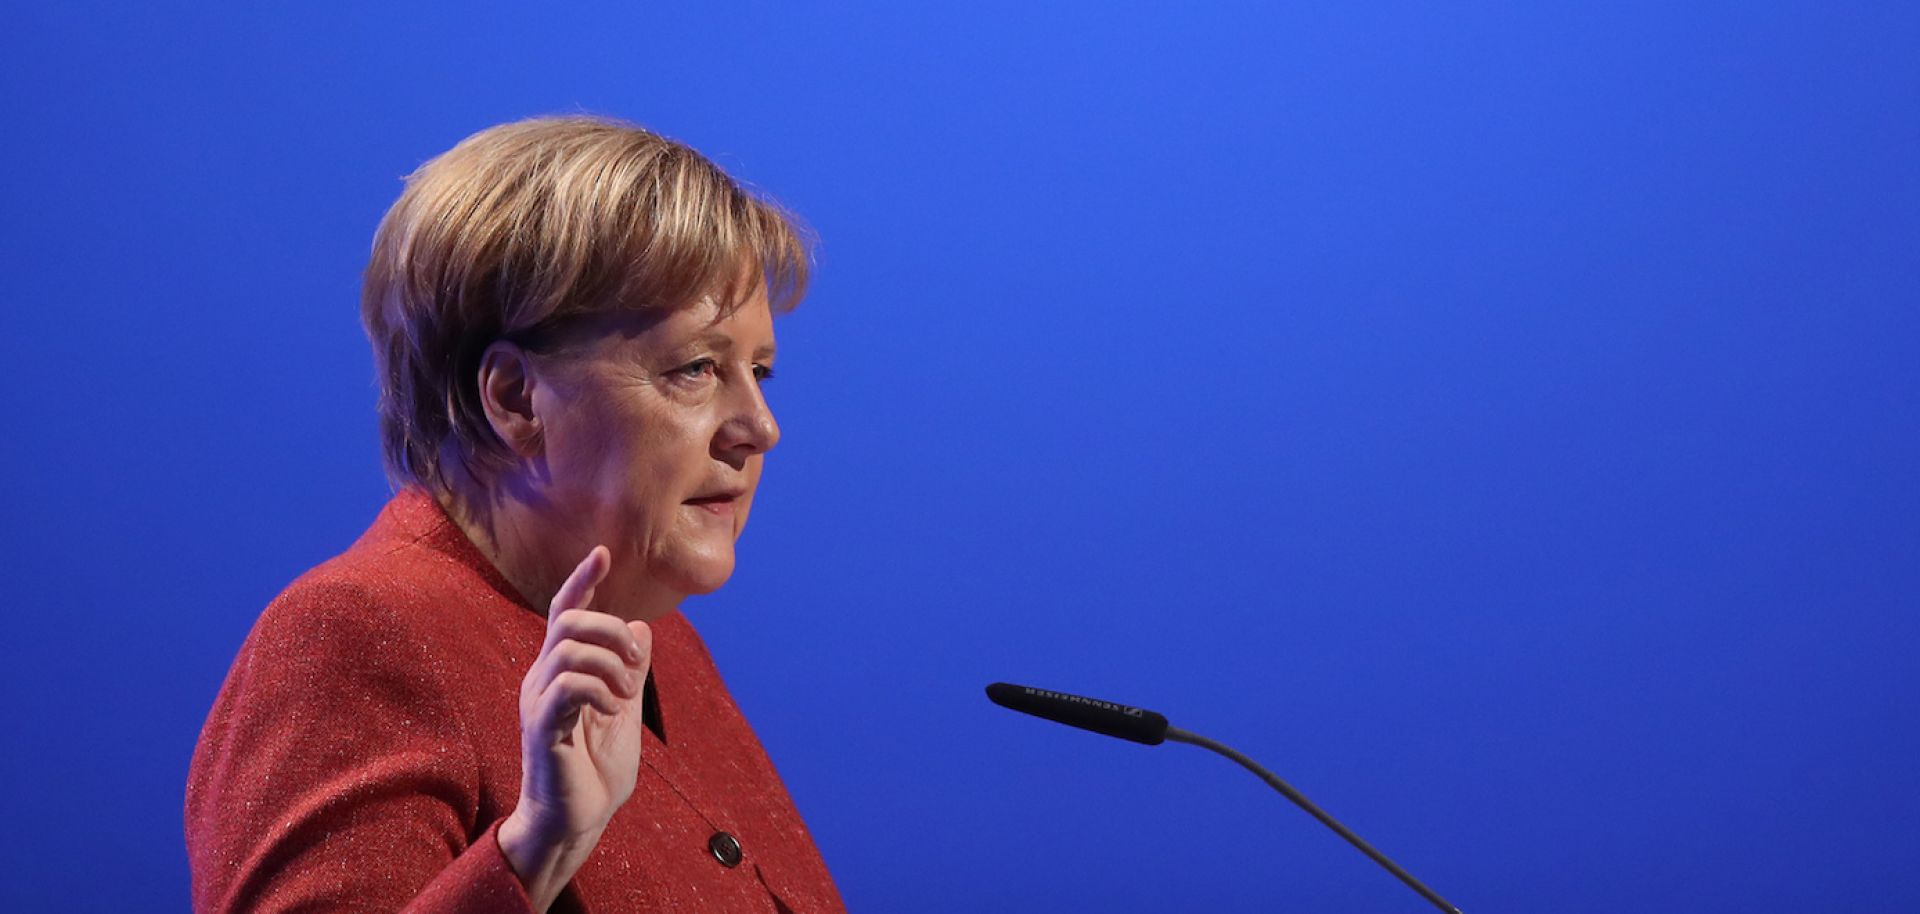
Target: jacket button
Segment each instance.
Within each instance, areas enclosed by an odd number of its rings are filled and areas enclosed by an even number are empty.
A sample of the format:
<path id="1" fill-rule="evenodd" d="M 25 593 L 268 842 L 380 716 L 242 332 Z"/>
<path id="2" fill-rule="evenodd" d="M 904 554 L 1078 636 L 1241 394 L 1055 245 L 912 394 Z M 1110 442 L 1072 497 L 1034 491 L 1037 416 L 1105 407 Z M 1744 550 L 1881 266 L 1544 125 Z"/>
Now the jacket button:
<path id="1" fill-rule="evenodd" d="M 738 865 L 743 859 L 742 847 L 736 838 L 727 832 L 719 831 L 711 836 L 708 843 L 709 849 L 717 861 L 727 868 L 732 868 Z"/>

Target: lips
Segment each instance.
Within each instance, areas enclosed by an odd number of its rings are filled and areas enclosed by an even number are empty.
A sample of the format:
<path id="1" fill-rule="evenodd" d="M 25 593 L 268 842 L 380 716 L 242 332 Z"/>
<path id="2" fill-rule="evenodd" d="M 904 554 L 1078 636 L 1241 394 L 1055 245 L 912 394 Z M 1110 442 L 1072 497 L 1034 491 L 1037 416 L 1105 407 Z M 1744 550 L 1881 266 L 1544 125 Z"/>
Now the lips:
<path id="1" fill-rule="evenodd" d="M 697 496 L 686 500 L 685 504 L 696 507 L 713 514 L 720 515 L 731 514 L 738 500 L 746 493 L 744 489 L 721 491 Z"/>

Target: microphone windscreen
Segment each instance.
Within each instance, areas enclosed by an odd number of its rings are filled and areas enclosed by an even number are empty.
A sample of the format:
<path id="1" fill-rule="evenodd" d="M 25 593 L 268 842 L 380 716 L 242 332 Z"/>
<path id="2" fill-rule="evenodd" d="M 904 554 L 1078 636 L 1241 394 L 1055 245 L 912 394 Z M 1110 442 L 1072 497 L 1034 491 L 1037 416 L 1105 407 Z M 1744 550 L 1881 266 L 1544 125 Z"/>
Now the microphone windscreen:
<path id="1" fill-rule="evenodd" d="M 1099 733 L 1148 745 L 1157 745 L 1164 742 L 1168 725 L 1167 719 L 1159 713 L 1097 699 L 1006 683 L 994 683 L 986 687 L 987 696 L 999 706 Z"/>

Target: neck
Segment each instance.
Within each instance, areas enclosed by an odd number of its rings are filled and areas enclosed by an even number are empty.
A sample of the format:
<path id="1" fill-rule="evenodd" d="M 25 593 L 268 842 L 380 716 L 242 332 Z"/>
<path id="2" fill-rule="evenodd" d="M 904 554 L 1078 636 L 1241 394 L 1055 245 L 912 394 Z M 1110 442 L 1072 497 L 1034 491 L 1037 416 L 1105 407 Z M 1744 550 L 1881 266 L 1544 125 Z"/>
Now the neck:
<path id="1" fill-rule="evenodd" d="M 634 556 L 619 549 L 617 544 L 594 541 L 583 525 L 558 522 L 562 512 L 549 500 L 515 480 L 504 480 L 492 488 L 470 485 L 454 487 L 435 496 L 455 524 L 531 608 L 546 614 L 560 586 L 596 544 L 614 549 L 614 561 L 606 580 L 596 589 L 590 608 L 628 620 L 650 621 L 677 610 L 681 596 L 651 582 Z"/>

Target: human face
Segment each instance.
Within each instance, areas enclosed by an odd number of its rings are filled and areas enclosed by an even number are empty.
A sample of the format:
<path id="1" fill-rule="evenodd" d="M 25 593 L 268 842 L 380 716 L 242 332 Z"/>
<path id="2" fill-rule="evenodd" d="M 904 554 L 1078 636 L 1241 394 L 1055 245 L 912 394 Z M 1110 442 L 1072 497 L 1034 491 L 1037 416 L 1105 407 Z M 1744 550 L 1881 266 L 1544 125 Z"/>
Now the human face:
<path id="1" fill-rule="evenodd" d="M 549 510 L 556 512 L 552 526 L 578 538 L 557 557 L 573 563 L 596 543 L 610 547 L 613 563 L 601 593 L 626 605 L 606 609 L 630 617 L 652 616 L 676 604 L 682 595 L 710 592 L 728 580 L 734 565 L 734 544 L 746 521 L 766 453 L 779 439 L 779 430 L 761 390 L 774 362 L 775 340 L 764 291 L 726 317 L 710 299 L 660 315 L 621 317 L 614 330 L 562 356 L 540 360 L 533 409 L 540 418 Z"/>

